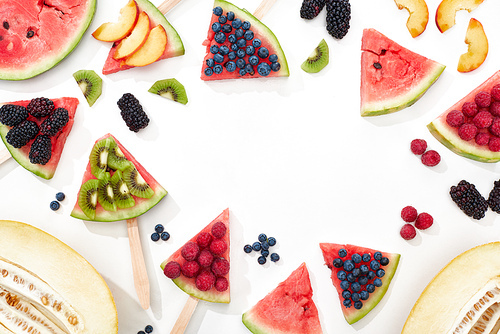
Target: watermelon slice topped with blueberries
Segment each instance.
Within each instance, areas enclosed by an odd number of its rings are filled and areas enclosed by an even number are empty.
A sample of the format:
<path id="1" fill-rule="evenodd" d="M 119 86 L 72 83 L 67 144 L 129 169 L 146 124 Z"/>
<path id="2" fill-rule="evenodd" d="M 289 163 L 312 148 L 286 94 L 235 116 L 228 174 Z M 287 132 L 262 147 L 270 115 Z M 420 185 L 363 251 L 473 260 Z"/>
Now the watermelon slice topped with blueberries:
<path id="1" fill-rule="evenodd" d="M 206 55 L 203 62 L 201 79 L 206 81 L 213 80 L 267 77 L 285 77 L 289 75 L 287 60 L 278 40 L 271 30 L 258 19 L 245 9 L 241 9 L 229 2 L 222 0 L 215 0 L 214 6 L 207 37 L 203 44 L 206 48 Z"/>
<path id="2" fill-rule="evenodd" d="M 341 307 L 345 318 L 348 323 L 352 324 L 363 318 L 367 314 L 378 304 L 385 294 L 394 275 L 399 263 L 400 255 L 395 253 L 390 253 L 378 251 L 373 249 L 346 244 L 346 245 L 330 243 L 320 243 L 320 247 L 323 253 L 325 263 L 332 272 L 331 276 L 333 284 L 337 290 L 341 303 Z"/>
<path id="3" fill-rule="evenodd" d="M 161 263 L 161 268 L 166 276 L 172 279 L 175 284 L 182 290 L 188 294 L 199 299 L 211 302 L 220 303 L 230 303 L 230 297 L 229 273 L 230 267 L 230 242 L 229 219 L 229 209 L 225 209 L 222 213 L 169 257 Z"/>
<path id="4" fill-rule="evenodd" d="M 242 315 L 242 320 L 245 325 L 252 333 L 257 334 L 271 333 L 278 334 L 319 334 L 323 333 L 319 319 L 318 311 L 312 298 L 313 292 L 306 264 L 302 263 L 286 280 L 282 282 L 271 292 L 250 309 Z"/>

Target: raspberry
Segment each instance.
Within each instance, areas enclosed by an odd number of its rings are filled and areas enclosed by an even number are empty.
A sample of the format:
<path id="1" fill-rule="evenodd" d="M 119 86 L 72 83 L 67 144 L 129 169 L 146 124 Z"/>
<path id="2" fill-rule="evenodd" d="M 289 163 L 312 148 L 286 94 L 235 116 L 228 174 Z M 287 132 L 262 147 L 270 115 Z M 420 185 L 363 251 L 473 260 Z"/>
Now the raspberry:
<path id="1" fill-rule="evenodd" d="M 207 267 L 211 266 L 212 263 L 214 258 L 212 254 L 209 250 L 205 249 L 200 252 L 200 253 L 197 260 L 200 266 L 203 267 Z"/>
<path id="2" fill-rule="evenodd" d="M 476 144 L 483 146 L 488 145 L 489 139 L 490 141 L 490 136 L 489 134 L 484 132 L 481 132 L 476 135 L 475 140 Z"/>
<path id="3" fill-rule="evenodd" d="M 212 240 L 212 236 L 210 233 L 206 232 L 201 232 L 197 237 L 196 243 L 197 241 L 197 243 L 200 248 L 207 248 L 210 244 Z"/>
<path id="4" fill-rule="evenodd" d="M 183 258 L 189 261 L 195 260 L 199 253 L 199 248 L 197 243 L 190 241 L 185 244 L 181 250 L 181 254 Z"/>
<path id="5" fill-rule="evenodd" d="M 495 152 L 500 152 L 500 138 L 496 137 L 491 137 L 493 138 L 490 138 L 488 145 L 489 150 Z"/>
<path id="6" fill-rule="evenodd" d="M 178 262 L 174 261 L 171 261 L 167 263 L 164 268 L 164 274 L 169 278 L 174 279 L 180 276 L 181 272 L 181 268 Z"/>
<path id="7" fill-rule="evenodd" d="M 418 215 L 415 225 L 415 227 L 421 230 L 424 230 L 432 226 L 433 222 L 433 218 L 430 214 L 423 212 Z"/>
<path id="8" fill-rule="evenodd" d="M 477 111 L 478 111 L 477 106 L 474 102 L 465 102 L 462 107 L 462 111 L 465 116 L 472 117 L 476 115 Z"/>
<path id="9" fill-rule="evenodd" d="M 218 239 L 222 238 L 226 233 L 227 227 L 226 229 L 226 225 L 222 222 L 216 222 L 212 227 L 211 232 L 214 237 Z"/>
<path id="10" fill-rule="evenodd" d="M 400 234 L 402 238 L 406 240 L 410 240 L 414 238 L 416 235 L 416 230 L 414 226 L 408 223 L 404 225 L 403 225 L 400 231 Z"/>
<path id="11" fill-rule="evenodd" d="M 466 123 L 459 127 L 458 132 L 459 137 L 463 140 L 468 141 L 474 139 L 478 131 L 477 127 L 475 125 L 468 123 Z"/>
<path id="12" fill-rule="evenodd" d="M 222 239 L 215 239 L 210 245 L 210 251 L 215 255 L 220 255 L 224 253 L 227 249 L 227 245 L 225 241 Z"/>
<path id="13" fill-rule="evenodd" d="M 491 94 L 487 92 L 483 91 L 479 91 L 481 92 L 477 93 L 474 99 L 474 100 L 478 107 L 483 107 L 485 108 L 490 106 L 491 102 Z"/>
<path id="14" fill-rule="evenodd" d="M 43 97 L 38 97 L 40 98 L 35 98 L 30 101 L 26 108 L 31 115 L 38 118 L 40 117 L 44 117 L 48 116 L 52 113 L 54 109 L 54 105 L 52 101 L 48 99 Z"/>
<path id="15" fill-rule="evenodd" d="M 216 258 L 212 264 L 211 269 L 213 273 L 217 276 L 224 276 L 228 274 L 230 267 L 230 263 L 224 258 Z"/>
<path id="16" fill-rule="evenodd" d="M 477 113 L 475 117 L 473 119 L 473 123 L 476 127 L 480 129 L 489 127 L 492 123 L 493 121 L 493 117 L 491 113 L 487 111 L 482 111 Z"/>
<path id="17" fill-rule="evenodd" d="M 410 147 L 412 153 L 416 155 L 420 155 L 424 153 L 427 147 L 427 144 L 425 140 L 421 139 L 415 139 L 413 140 L 412 141 Z"/>
<path id="18" fill-rule="evenodd" d="M 208 270 L 203 270 L 196 278 L 195 283 L 198 290 L 203 291 L 207 291 L 211 289 L 214 285 L 216 280 L 215 276 Z"/>
<path id="19" fill-rule="evenodd" d="M 494 118 L 492 124 L 489 129 L 492 134 L 496 136 L 500 136 L 500 118 Z"/>
<path id="20" fill-rule="evenodd" d="M 226 291 L 229 287 L 229 283 L 227 279 L 224 277 L 218 277 L 216 280 L 215 285 L 215 289 L 220 292 Z"/>
<path id="21" fill-rule="evenodd" d="M 491 103 L 489 110 L 494 116 L 500 116 L 500 102 L 496 101 L 495 101 Z"/>
<path id="22" fill-rule="evenodd" d="M 497 101 L 500 101 L 500 84 L 496 84 L 498 85 L 493 86 L 490 92 L 493 99 Z"/>
<path id="23" fill-rule="evenodd" d="M 453 127 L 459 128 L 457 127 L 461 126 L 465 121 L 465 118 L 463 113 L 461 111 L 457 110 L 452 110 L 447 114 L 446 119 L 447 124 Z"/>
<path id="24" fill-rule="evenodd" d="M 16 105 L 6 104 L 0 107 L 0 123 L 1 123 L 7 126 L 15 126 L 19 124 L 23 121 L 26 120 L 29 115 L 25 107 Z"/>
<path id="25" fill-rule="evenodd" d="M 440 163 L 441 158 L 438 152 L 434 150 L 429 150 L 422 155 L 421 160 L 424 165 L 431 167 L 435 166 Z"/>
<path id="26" fill-rule="evenodd" d="M 199 264 L 195 261 L 187 261 L 183 263 L 181 267 L 181 271 L 183 275 L 189 278 L 195 277 L 198 273 L 200 269 L 200 268 Z"/>
<path id="27" fill-rule="evenodd" d="M 414 222 L 417 218 L 417 211 L 414 207 L 410 206 L 405 206 L 401 211 L 401 218 L 406 222 Z"/>

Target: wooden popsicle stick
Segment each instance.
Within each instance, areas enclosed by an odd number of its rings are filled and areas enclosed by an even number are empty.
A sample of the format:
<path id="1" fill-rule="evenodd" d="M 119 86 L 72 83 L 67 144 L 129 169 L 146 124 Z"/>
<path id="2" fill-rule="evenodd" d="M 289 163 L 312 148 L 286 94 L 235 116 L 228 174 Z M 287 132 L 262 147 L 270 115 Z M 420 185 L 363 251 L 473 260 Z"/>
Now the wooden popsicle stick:
<path id="1" fill-rule="evenodd" d="M 2 149 L 4 150 L 0 150 L 0 164 L 1 164 L 6 161 L 10 158 L 11 158 L 11 154 L 10 153 L 7 149 Z"/>
<path id="2" fill-rule="evenodd" d="M 149 281 L 145 264 L 138 228 L 137 218 L 127 219 L 127 227 L 129 239 L 129 243 L 131 254 L 131 258 L 133 271 L 134 285 L 141 305 L 144 309 L 148 309 L 150 305 L 150 290 Z"/>
<path id="3" fill-rule="evenodd" d="M 253 15 L 258 19 L 261 20 L 274 4 L 277 1 L 275 0 L 263 0 L 256 10 L 255 11 Z"/>
<path id="4" fill-rule="evenodd" d="M 196 298 L 190 295 L 189 295 L 188 299 L 185 304 L 170 333 L 171 334 L 180 334 L 184 333 L 185 330 L 196 307 L 198 303 L 199 299 Z"/>
<path id="5" fill-rule="evenodd" d="M 158 6 L 158 10 L 159 9 L 161 13 L 165 15 L 168 12 L 180 2 L 182 0 L 165 0 L 163 3 Z"/>

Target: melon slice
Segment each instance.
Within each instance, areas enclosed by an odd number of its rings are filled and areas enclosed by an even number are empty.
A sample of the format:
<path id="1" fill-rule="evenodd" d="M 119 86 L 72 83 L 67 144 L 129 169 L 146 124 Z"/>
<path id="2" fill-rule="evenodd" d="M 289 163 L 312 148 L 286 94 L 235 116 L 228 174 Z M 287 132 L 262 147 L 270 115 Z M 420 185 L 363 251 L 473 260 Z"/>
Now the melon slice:
<path id="1" fill-rule="evenodd" d="M 146 212 L 157 204 L 168 192 L 158 183 L 117 139 L 110 134 L 106 135 L 97 140 L 96 144 L 103 140 L 108 139 L 110 147 L 115 143 L 122 156 L 131 162 L 142 178 L 144 182 L 148 184 L 153 193 L 148 195 L 148 199 L 129 194 L 133 199 L 132 206 L 121 208 L 117 208 L 116 211 L 107 211 L 100 203 L 96 203 L 95 216 L 88 217 L 80 206 L 78 199 L 71 213 L 72 217 L 84 220 L 106 222 L 130 219 L 138 216 Z M 90 161 L 82 179 L 82 187 L 88 180 L 97 180 L 92 171 Z M 112 170 L 109 177 L 118 172 Z M 109 166 L 109 158 L 108 160 L 108 168 Z M 98 181 L 93 181 L 97 183 Z"/>
<path id="2" fill-rule="evenodd" d="M 400 255 L 395 253 L 381 252 L 373 249 L 346 244 L 320 243 L 320 247 L 323 253 L 325 263 L 332 271 L 331 277 L 333 284 L 337 290 L 343 314 L 346 320 L 350 325 L 362 319 L 367 314 L 378 304 L 385 294 L 395 273 L 399 263 Z M 340 271 L 346 274 L 354 274 L 353 270 L 348 270 L 346 266 L 348 260 L 352 259 L 353 254 L 357 254 L 361 256 L 368 254 L 370 259 L 366 261 L 362 259 L 359 263 L 354 263 L 355 269 L 360 269 L 361 273 L 358 276 L 354 275 L 354 279 L 352 283 L 348 285 L 346 290 L 350 292 L 351 298 L 346 298 L 343 296 L 344 288 L 341 284 L 341 280 L 338 277 Z M 359 298 L 360 304 L 356 305 L 357 298 L 353 297 L 355 293 L 368 295 L 367 299 Z M 376 269 L 371 268 L 373 260 L 378 267 L 385 272 L 378 274 Z M 339 267 L 334 265 L 334 260 L 339 258 L 342 260 L 343 264 Z M 339 256 L 339 251 L 342 249 L 346 251 L 345 256 Z M 352 285 L 359 283 L 360 288 L 359 290 Z M 349 300 L 347 307 L 344 303 L 344 300 Z M 388 260 L 386 265 L 381 258 Z M 366 274 L 364 269 L 368 270 Z M 370 292 L 371 288 L 375 290 Z M 362 266 L 368 266 L 364 268 Z"/>
<path id="3" fill-rule="evenodd" d="M 12 221 L 0 220 L 0 271 L 4 275 L 0 275 L 0 289 L 9 291 L 9 287 L 15 286 L 19 292 L 14 294 L 19 298 L 18 310 L 23 300 L 27 300 L 31 303 L 23 306 L 27 310 L 35 305 L 42 313 L 47 314 L 67 311 L 59 316 L 68 321 L 74 328 L 70 328 L 64 333 L 85 333 L 89 334 L 100 333 L 118 333 L 118 317 L 113 297 L 106 283 L 96 270 L 77 252 L 59 240 L 43 231 L 28 224 Z M 47 300 L 54 297 L 43 293 L 49 288 L 61 297 L 58 301 L 59 308 L 49 304 L 46 308 L 43 304 L 43 296 L 48 296 Z M 3 328 L 12 328 L 12 323 L 0 321 L 0 333 L 11 333 Z M 25 333 L 16 324 L 13 333 Z M 30 291 L 42 296 L 41 303 L 38 296 L 35 301 Z M 8 276 L 7 268 L 15 269 Z M 19 277 L 14 277 L 14 271 L 19 273 Z"/>
<path id="4" fill-rule="evenodd" d="M 202 44 L 206 46 L 206 55 L 203 62 L 201 79 L 206 81 L 211 80 L 233 79 L 242 78 L 275 77 L 285 77 L 289 76 L 289 70 L 286 58 L 277 38 L 270 29 L 254 16 L 244 9 L 241 9 L 229 2 L 222 0 L 214 0 L 214 9 L 219 7 L 222 11 L 221 15 L 212 14 L 206 40 Z M 251 65 L 252 70 L 242 74 L 236 64 L 238 57 L 233 58 L 223 52 L 218 51 L 217 55 L 223 57 L 223 61 L 219 62 L 215 61 L 214 55 L 211 51 L 212 46 L 218 49 L 223 46 L 228 48 L 229 52 L 238 52 L 231 48 L 233 44 L 239 43 L 230 41 L 230 35 L 234 35 L 235 39 L 246 41 L 245 46 L 239 48 L 239 50 L 245 51 L 247 46 L 251 46 L 259 40 L 258 46 L 254 46 L 254 54 L 257 58 L 257 65 Z M 231 31 L 223 34 L 225 35 L 224 42 L 216 41 L 216 31 L 212 28 L 215 23 L 219 24 L 219 17 L 226 17 L 229 12 L 234 13 L 234 20 L 227 20 L 226 24 L 231 26 Z M 246 30 L 239 28 L 242 32 L 251 31 L 253 34 L 252 38 L 236 37 L 237 31 L 234 27 L 237 20 L 250 22 L 250 27 Z M 242 58 L 245 62 L 245 64 L 249 64 L 250 55 L 246 54 Z M 264 57 L 258 56 L 260 49 Z M 210 59 L 214 60 L 214 65 L 210 64 Z M 234 70 L 228 66 L 231 62 Z M 216 67 L 222 70 L 219 74 Z M 259 71 L 259 65 L 263 68 Z M 263 50 L 267 48 L 267 53 Z M 276 63 L 280 65 L 272 65 Z"/>
<path id="5" fill-rule="evenodd" d="M 482 91 L 490 93 L 493 87 L 500 84 L 500 71 L 496 71 L 493 75 L 448 109 L 427 126 L 430 132 L 445 146 L 455 153 L 464 157 L 474 160 L 484 162 L 496 162 L 500 161 L 500 152 L 491 150 L 488 144 L 499 140 L 498 135 L 494 135 L 489 129 L 483 129 L 479 131 L 490 135 L 490 142 L 486 142 L 486 145 L 480 145 L 473 139 L 467 141 L 462 139 L 458 134 L 458 128 L 450 126 L 447 122 L 447 116 L 451 111 L 456 110 L 461 111 L 463 105 L 467 102 L 475 104 L 475 98 L 476 94 Z M 494 100 L 490 108 L 492 110 L 494 104 L 499 104 L 500 102 Z M 471 123 L 471 119 L 466 118 L 466 123 Z"/>
<path id="6" fill-rule="evenodd" d="M 374 29 L 365 29 L 363 33 L 361 51 L 361 87 L 360 91 L 361 99 L 361 116 L 375 116 L 395 112 L 410 106 L 416 102 L 439 77 L 444 70 L 445 66 L 409 50 L 401 46 Z"/>
<path id="7" fill-rule="evenodd" d="M 245 325 L 252 333 L 295 334 L 321 334 L 322 330 L 318 315 L 318 311 L 312 298 L 313 293 L 306 264 L 302 263 L 286 280 L 282 282 L 271 292 L 248 311 L 242 315 L 242 320 Z"/>
<path id="8" fill-rule="evenodd" d="M 9 80 L 23 80 L 33 77 L 50 69 L 67 56 L 77 45 L 92 21 L 96 5 L 96 0 L 51 1 L 24 0 L 26 1 L 2 1 L 0 8 L 0 14 L 3 24 L 0 35 L 0 79 Z"/>
<path id="9" fill-rule="evenodd" d="M 69 97 L 64 97 L 52 99 L 55 109 L 60 108 L 64 108 L 68 111 L 69 119 L 68 123 L 55 136 L 51 137 L 52 153 L 50 160 L 45 165 L 35 164 L 31 164 L 29 157 L 30 148 L 34 140 L 32 140 L 26 145 L 20 148 L 16 148 L 7 143 L 6 138 L 8 131 L 12 128 L 0 123 L 0 135 L 3 141 L 13 158 L 23 167 L 33 173 L 45 179 L 51 179 L 55 172 L 59 162 L 66 140 L 72 128 L 74 121 L 74 116 L 79 102 L 77 98 Z M 23 100 L 21 101 L 1 103 L 0 106 L 4 104 L 11 104 L 20 105 L 25 107 L 29 104 L 30 100 Z M 33 121 L 39 125 L 43 122 L 44 119 L 39 119 L 29 115 L 28 120 Z"/>
<path id="10" fill-rule="evenodd" d="M 157 7 L 147 0 L 136 0 L 137 6 L 140 12 L 145 12 L 150 18 L 151 29 L 159 25 L 163 26 L 167 36 L 167 45 L 163 53 L 157 61 L 169 58 L 183 55 L 185 51 L 182 41 L 180 37 L 172 25 L 168 22 L 163 14 L 159 11 Z M 115 59 L 112 57 L 115 55 L 116 49 L 119 44 L 119 41 L 112 44 L 114 45 L 111 49 L 105 62 L 102 73 L 106 75 L 133 68 L 134 66 L 128 65 L 125 63 L 127 58 Z"/>
<path id="11" fill-rule="evenodd" d="M 228 286 L 226 290 L 220 291 L 213 287 L 206 291 L 199 290 L 196 285 L 196 277 L 189 278 L 181 274 L 180 276 L 172 280 L 179 288 L 188 294 L 199 299 L 211 302 L 220 303 L 230 303 L 230 295 L 229 274 L 222 276 L 228 281 Z M 223 212 L 191 239 L 187 242 L 192 242 L 197 243 L 198 235 L 206 233 L 212 235 L 212 227 L 216 224 L 222 222 L 226 227 L 226 234 L 219 240 L 223 240 L 227 246 L 227 248 L 221 255 L 214 255 L 214 258 L 223 258 L 229 262 L 230 262 L 230 241 L 229 218 L 229 209 L 225 209 Z M 175 251 L 171 256 L 161 263 L 160 267 L 163 271 L 168 263 L 173 261 L 178 263 L 182 267 L 187 260 L 181 255 L 184 246 Z M 205 248 L 200 248 L 200 252 L 204 249 L 210 249 L 210 245 Z M 212 236 L 212 242 L 217 239 Z M 198 261 L 199 257 L 195 260 Z"/>

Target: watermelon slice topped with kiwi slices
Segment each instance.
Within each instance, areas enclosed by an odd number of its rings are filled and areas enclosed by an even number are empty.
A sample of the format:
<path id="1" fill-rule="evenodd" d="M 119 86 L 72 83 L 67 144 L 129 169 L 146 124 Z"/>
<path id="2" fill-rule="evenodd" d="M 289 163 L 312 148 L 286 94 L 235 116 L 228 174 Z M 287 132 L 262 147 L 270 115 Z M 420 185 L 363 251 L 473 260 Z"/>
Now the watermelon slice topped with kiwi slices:
<path id="1" fill-rule="evenodd" d="M 352 324 L 360 320 L 374 308 L 384 296 L 395 273 L 399 263 L 400 255 L 395 253 L 390 253 L 378 251 L 373 249 L 346 244 L 320 243 L 320 247 L 323 253 L 325 263 L 332 271 L 331 276 L 333 284 L 337 290 L 341 304 L 342 311 L 347 322 Z"/>
<path id="2" fill-rule="evenodd" d="M 246 327 L 254 334 L 267 333 L 289 333 L 312 334 L 321 334 L 322 330 L 318 315 L 318 311 L 312 298 L 313 292 L 306 264 L 302 263 L 286 280 L 282 282 L 271 292 L 250 309 L 242 315 L 242 320 Z"/>
<path id="3" fill-rule="evenodd" d="M 289 76 L 287 60 L 278 40 L 271 30 L 259 20 L 245 9 L 241 9 L 229 2 L 222 0 L 215 0 L 214 6 L 207 37 L 203 43 L 206 47 L 206 55 L 203 62 L 201 79 L 206 81 L 213 80 L 267 77 L 285 77 Z"/>
<path id="4" fill-rule="evenodd" d="M 117 139 L 109 133 L 96 141 L 89 157 L 89 162 L 84 174 L 77 201 L 71 213 L 71 217 L 89 221 L 99 221 L 106 222 L 130 219 L 139 216 L 153 207 L 168 193 L 122 145 Z"/>
<path id="5" fill-rule="evenodd" d="M 496 162 L 500 161 L 500 71 L 497 71 L 489 78 L 449 108 L 427 126 L 430 132 L 445 146 L 457 154 L 467 158 L 482 162 Z"/>
<path id="6" fill-rule="evenodd" d="M 374 29 L 364 29 L 362 38 L 361 71 L 361 86 L 360 90 L 361 100 L 361 116 L 375 116 L 395 112 L 410 106 L 416 102 L 439 77 L 444 70 L 445 66 L 405 48 L 401 46 Z"/>
<path id="7" fill-rule="evenodd" d="M 0 8 L 0 15 L 2 22 L 0 29 L 0 79 L 9 80 L 24 80 L 40 74 L 52 68 L 68 55 L 77 45 L 92 21 L 96 6 L 96 0 L 52 1 L 25 0 L 23 1 L 2 1 Z"/>
<path id="8" fill-rule="evenodd" d="M 230 241 L 229 218 L 229 209 L 225 209 L 222 213 L 169 257 L 161 263 L 161 268 L 166 276 L 171 279 L 179 288 L 188 294 L 199 299 L 211 302 L 220 303 L 230 303 L 229 271 L 230 267 Z"/>
<path id="9" fill-rule="evenodd" d="M 54 99 L 38 98 L 0 104 L 0 136 L 13 158 L 23 167 L 33 173 L 45 179 L 51 179 L 56 171 L 66 140 L 73 126 L 75 113 L 79 102 L 77 98 L 69 97 L 63 97 Z M 40 109 L 43 104 L 43 110 Z"/>

